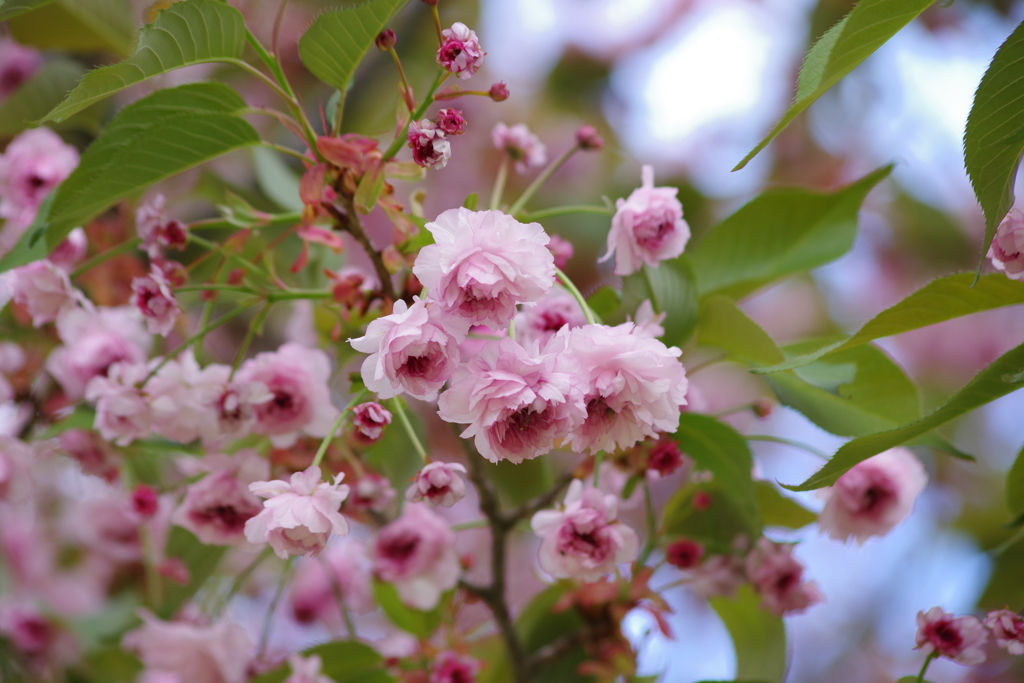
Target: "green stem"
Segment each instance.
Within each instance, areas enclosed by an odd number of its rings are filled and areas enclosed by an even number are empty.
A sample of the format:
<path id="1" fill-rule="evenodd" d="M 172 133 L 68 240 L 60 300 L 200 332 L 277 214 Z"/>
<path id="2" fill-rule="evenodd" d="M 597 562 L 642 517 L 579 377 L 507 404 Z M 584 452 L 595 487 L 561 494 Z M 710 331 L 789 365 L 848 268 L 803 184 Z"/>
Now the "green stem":
<path id="1" fill-rule="evenodd" d="M 215 619 L 228 604 L 233 597 L 240 591 L 246 580 L 250 577 L 263 561 L 273 554 L 273 550 L 268 544 L 246 568 L 237 576 L 228 592 L 223 599 L 219 601 L 218 605 L 211 616 Z"/>
<path id="2" fill-rule="evenodd" d="M 337 432 L 342 426 L 347 417 L 347 410 L 339 411 L 339 415 L 328 434 L 323 439 L 316 453 L 311 466 L 319 466 L 330 444 L 334 439 Z"/>
<path id="3" fill-rule="evenodd" d="M 161 361 L 147 376 L 141 385 L 143 386 L 167 363 L 190 346 L 193 342 L 202 338 L 211 331 L 225 324 L 239 315 L 260 301 L 259 299 L 243 303 L 238 308 L 216 320 L 203 326 L 197 333 L 187 339 L 181 344 L 166 355 Z"/>
<path id="4" fill-rule="evenodd" d="M 579 145 L 575 145 L 570 148 L 558 158 L 548 165 L 527 188 L 523 193 L 509 209 L 508 213 L 513 216 L 519 213 L 536 192 L 574 153 L 580 149 Z"/>
<path id="5" fill-rule="evenodd" d="M 291 572 L 292 564 L 294 557 L 289 557 L 282 572 L 276 591 L 269 605 L 263 625 L 258 650 L 257 658 L 259 658 L 264 652 L 268 643 L 274 616 L 277 606 L 282 596 Z"/>
<path id="6" fill-rule="evenodd" d="M 588 324 L 597 324 L 596 316 L 590 308 L 585 299 L 577 288 L 561 269 L 555 266 L 555 273 L 561 283 L 569 290 L 580 306 L 584 314 L 586 320 Z"/>
<path id="7" fill-rule="evenodd" d="M 613 211 L 606 207 L 602 206 L 580 205 L 566 205 L 568 206 L 555 207 L 530 213 L 522 212 L 516 217 L 526 221 L 532 222 L 541 220 L 546 218 L 579 213 L 611 215 Z"/>
<path id="8" fill-rule="evenodd" d="M 645 263 L 641 268 L 651 298 L 651 302 L 656 315 L 664 311 L 656 292 L 653 281 L 652 282 L 651 269 Z"/>
<path id="9" fill-rule="evenodd" d="M 919 673 L 916 680 L 916 683 L 923 683 L 926 672 L 932 661 L 937 658 L 938 654 L 936 651 L 932 651 L 925 660 Z"/>
<path id="10" fill-rule="evenodd" d="M 447 72 L 439 71 L 435 78 L 428 95 L 426 95 L 420 105 L 412 114 L 409 119 L 384 153 L 383 157 L 385 161 L 393 159 L 406 141 L 406 137 L 409 124 L 411 121 L 420 119 L 433 101 L 433 94 L 437 88 L 447 75 Z"/>
<path id="11" fill-rule="evenodd" d="M 288 103 L 290 108 L 297 106 L 297 103 L 294 98 L 272 79 L 268 77 L 263 73 L 243 60 L 230 58 L 222 58 L 224 59 L 210 60 L 230 64 L 240 68 L 259 79 L 276 93 L 280 97 Z"/>
<path id="12" fill-rule="evenodd" d="M 187 285 L 175 288 L 173 292 L 177 293 L 198 292 L 207 291 L 225 291 L 251 295 L 258 295 L 256 291 L 250 288 L 240 286 L 214 283 L 209 284 L 195 285 Z"/>
<path id="13" fill-rule="evenodd" d="M 596 454 L 594 462 L 593 485 L 596 489 L 599 486 L 600 470 L 603 461 L 604 453 L 603 451 L 600 451 Z"/>
<path id="14" fill-rule="evenodd" d="M 418 454 L 425 463 L 429 463 L 430 459 L 419 439 L 408 416 L 402 403 L 402 399 L 396 396 L 389 401 L 395 413 L 398 417 Z"/>
<path id="15" fill-rule="evenodd" d="M 642 551 L 637 561 L 638 568 L 643 566 L 653 550 L 655 545 L 657 534 L 657 525 L 653 501 L 648 481 L 644 477 L 643 484 L 647 529 L 647 538 Z"/>
<path id="16" fill-rule="evenodd" d="M 76 278 L 98 265 L 109 259 L 132 250 L 136 248 L 141 242 L 141 238 L 134 238 L 93 256 L 93 257 L 73 270 L 70 275 L 72 279 Z"/>
<path id="17" fill-rule="evenodd" d="M 507 179 L 508 171 L 508 158 L 506 154 L 502 159 L 491 195 L 489 207 L 490 210 L 499 210 Z"/>
<path id="18" fill-rule="evenodd" d="M 204 229 L 229 230 L 239 231 L 239 226 L 221 218 L 202 220 L 189 224 L 189 230 Z M 294 224 L 300 221 L 302 217 L 300 212 L 287 212 L 279 214 L 269 214 L 267 218 L 258 225 Z"/>
<path id="19" fill-rule="evenodd" d="M 329 299 L 334 297 L 332 291 L 320 290 L 298 289 L 290 289 L 267 293 L 267 297 L 269 301 L 300 300 Z"/>
<path id="20" fill-rule="evenodd" d="M 228 380 L 230 382 L 233 378 L 256 334 L 260 333 L 264 322 L 272 306 L 272 302 L 268 301 L 253 318 L 249 326 L 245 337 L 236 354 Z"/>
<path id="21" fill-rule="evenodd" d="M 748 441 L 772 442 L 791 446 L 800 449 L 817 456 L 825 460 L 829 460 L 829 456 L 821 451 L 807 444 L 785 438 L 768 435 L 748 435 L 744 437 Z"/>
<path id="22" fill-rule="evenodd" d="M 480 528 L 486 528 L 489 522 L 485 519 L 479 519 L 457 524 L 451 526 L 451 531 L 459 531 Z"/>
<path id="23" fill-rule="evenodd" d="M 227 252 L 222 244 L 215 243 L 190 232 L 188 236 L 189 241 L 199 245 L 211 251 L 216 251 L 223 254 L 229 260 L 252 273 L 269 279 L 269 276 L 256 266 L 235 254 Z"/>
<path id="24" fill-rule="evenodd" d="M 309 164 L 312 160 L 306 155 L 296 150 L 294 150 L 285 146 L 261 140 L 259 145 L 299 159 Z"/>

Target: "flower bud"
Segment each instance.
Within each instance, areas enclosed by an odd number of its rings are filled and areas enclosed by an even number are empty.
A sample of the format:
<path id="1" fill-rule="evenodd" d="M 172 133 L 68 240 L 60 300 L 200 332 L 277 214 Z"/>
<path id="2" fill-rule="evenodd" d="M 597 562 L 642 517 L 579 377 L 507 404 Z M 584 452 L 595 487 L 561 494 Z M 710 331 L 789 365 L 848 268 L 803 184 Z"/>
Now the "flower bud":
<path id="1" fill-rule="evenodd" d="M 757 400 L 752 404 L 751 409 L 755 416 L 760 419 L 766 419 L 773 413 L 774 403 L 770 399 L 762 398 Z"/>
<path id="2" fill-rule="evenodd" d="M 489 90 L 489 94 L 492 100 L 496 102 L 506 101 L 510 95 L 507 85 L 503 82 L 498 82 L 493 84 Z"/>
<path id="3" fill-rule="evenodd" d="M 156 513 L 158 509 L 158 501 L 156 493 L 152 488 L 141 483 L 135 490 L 132 495 L 131 500 L 133 508 L 138 515 L 145 519 L 153 517 Z"/>
<path id="4" fill-rule="evenodd" d="M 667 545 L 665 549 L 666 561 L 670 564 L 680 569 L 691 569 L 699 565 L 705 550 L 703 545 L 695 541 L 687 539 L 681 539 Z"/>
<path id="5" fill-rule="evenodd" d="M 694 496 L 692 502 L 693 508 L 698 511 L 705 511 L 711 507 L 713 500 L 711 495 L 705 491 L 699 491 Z"/>
<path id="6" fill-rule="evenodd" d="M 577 144 L 581 149 L 594 151 L 602 149 L 604 145 L 604 141 L 594 126 L 588 125 L 584 125 L 576 132 L 576 140 Z"/>
<path id="7" fill-rule="evenodd" d="M 385 29 L 378 34 L 375 40 L 375 44 L 378 49 L 385 52 L 393 48 L 397 43 L 396 35 L 392 29 Z"/>

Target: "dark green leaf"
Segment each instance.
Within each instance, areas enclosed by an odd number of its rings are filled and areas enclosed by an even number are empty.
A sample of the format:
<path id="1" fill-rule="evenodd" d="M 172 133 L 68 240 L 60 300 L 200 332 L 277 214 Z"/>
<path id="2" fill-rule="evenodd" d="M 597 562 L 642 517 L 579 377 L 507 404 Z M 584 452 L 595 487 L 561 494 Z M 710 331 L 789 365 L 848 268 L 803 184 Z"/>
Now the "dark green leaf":
<path id="1" fill-rule="evenodd" d="M 697 287 L 692 267 L 687 256 L 683 255 L 677 258 L 661 262 L 657 268 L 643 267 L 643 271 L 623 279 L 623 305 L 631 316 L 639 304 L 649 299 L 656 314 L 664 311 L 668 314 L 662 324 L 665 330 L 662 340 L 669 346 L 682 346 L 688 341 L 696 325 L 698 312 Z"/>
<path id="2" fill-rule="evenodd" d="M 22 13 L 9 21 L 8 25 L 18 42 L 42 49 L 57 49 L 88 52 L 100 50 L 110 50 L 123 55 L 130 51 L 135 31 L 134 13 L 129 0 L 56 0 L 56 2 L 38 3 L 33 11 Z M 24 6 L 28 4 L 22 0 L 18 5 Z"/>
<path id="3" fill-rule="evenodd" d="M 785 357 L 771 338 L 761 327 L 736 306 L 734 301 L 724 296 L 711 296 L 701 302 L 697 333 L 698 344 L 718 347 L 735 358 L 756 366 L 777 364 Z"/>
<path id="4" fill-rule="evenodd" d="M 6 0 L 0 4 L 0 21 L 5 21 L 53 2 L 55 0 Z"/>
<path id="5" fill-rule="evenodd" d="M 521 612 L 516 620 L 516 627 L 527 653 L 533 653 L 550 644 L 579 631 L 585 624 L 577 611 L 573 608 L 557 613 L 553 611 L 555 605 L 565 592 L 566 584 L 556 583 L 546 588 L 534 597 Z M 534 679 L 535 683 L 576 683 L 592 680 L 588 677 L 581 676 L 575 671 L 586 656 L 581 646 L 574 649 L 536 674 Z"/>
<path id="6" fill-rule="evenodd" d="M 283 160 L 280 154 L 268 148 L 259 146 L 251 148 L 255 163 L 256 180 L 259 190 L 283 210 L 301 212 L 304 207 L 299 194 L 300 177 Z"/>
<path id="7" fill-rule="evenodd" d="M 154 183 L 182 172 L 234 149 L 258 143 L 260 138 L 252 126 L 234 113 L 246 106 L 240 96 L 227 86 L 217 83 L 197 83 L 156 92 L 126 107 L 107 127 L 102 134 L 85 152 L 78 167 L 58 188 L 48 215 L 40 216 L 47 224 L 47 244 L 56 246 L 75 227 L 83 224 L 115 202 L 142 190 Z"/>
<path id="8" fill-rule="evenodd" d="M 733 170 L 740 170 L 795 118 L 829 89 L 849 73 L 914 18 L 930 6 L 935 0 L 861 0 L 848 15 L 826 32 L 810 49 L 800 70 L 794 102 L 778 124 Z"/>
<path id="9" fill-rule="evenodd" d="M 983 257 L 997 227 L 1013 205 L 1014 199 L 1013 187 L 1024 146 L 1024 109 L 1020 105 L 1021 92 L 1024 87 L 1024 23 L 1021 23 L 999 49 L 978 86 L 967 122 L 964 138 L 964 154 L 966 168 L 986 218 L 986 229 L 982 252 Z"/>
<path id="10" fill-rule="evenodd" d="M 202 543 L 190 532 L 182 527 L 172 526 L 167 543 L 166 556 L 181 559 L 189 570 L 189 582 L 184 586 L 165 581 L 166 597 L 159 611 L 162 617 L 170 617 L 196 593 L 213 573 L 227 549 L 226 547 L 206 545 Z"/>
<path id="11" fill-rule="evenodd" d="M 1006 483 L 1007 501 L 1008 506 L 1014 518 L 1019 519 L 1024 513 L 1024 448 L 1022 448 L 1008 474 Z"/>
<path id="12" fill-rule="evenodd" d="M 334 641 L 309 648 L 303 651 L 304 656 L 318 655 L 322 661 L 321 674 L 338 683 L 387 683 L 395 680 L 382 669 L 383 659 L 379 653 L 367 644 L 354 641 Z M 290 667 L 286 664 L 268 673 L 253 679 L 251 683 L 282 683 L 291 673 Z"/>
<path id="13" fill-rule="evenodd" d="M 45 62 L 43 67 L 0 104 L 0 137 L 10 137 L 30 127 L 31 123 L 42 117 L 72 89 L 85 70 L 81 64 L 73 60 L 58 58 Z"/>
<path id="14" fill-rule="evenodd" d="M 733 543 L 738 536 L 748 538 L 760 535 L 762 528 L 758 525 L 753 525 L 749 519 L 749 512 L 742 507 L 742 501 L 727 488 L 715 481 L 680 488 L 669 500 L 663 508 L 661 527 L 669 538 L 682 537 L 702 543 L 711 552 L 723 553 L 731 552 Z M 703 493 L 704 500 L 700 510 L 693 506 L 694 497 Z"/>
<path id="15" fill-rule="evenodd" d="M 342 91 L 346 90 L 356 69 L 366 52 L 374 43 L 376 37 L 396 11 L 409 0 L 372 0 L 355 7 L 323 13 L 314 22 L 299 41 L 299 55 L 306 67 L 320 80 Z"/>
<path id="16" fill-rule="evenodd" d="M 208 62 L 238 60 L 241 56 L 245 40 L 245 27 L 241 14 L 227 3 L 211 0 L 181 0 L 160 11 L 155 21 L 142 29 L 134 55 L 121 63 L 103 67 L 89 72 L 67 98 L 49 113 L 44 120 L 61 121 L 90 105 L 138 82 L 178 68 Z"/>
<path id="17" fill-rule="evenodd" d="M 887 166 L 833 193 L 821 193 L 792 188 L 770 189 L 748 203 L 717 226 L 690 253 L 701 296 L 718 293 L 738 298 L 780 278 L 820 266 L 840 257 L 851 248 L 856 232 L 859 208 L 868 192 L 890 173 L 892 166 Z"/>
<path id="18" fill-rule="evenodd" d="M 394 585 L 374 579 L 373 590 L 374 598 L 394 625 L 420 638 L 426 638 L 433 634 L 441 623 L 441 605 L 430 611 L 423 611 L 408 607 L 402 602 Z"/>
<path id="19" fill-rule="evenodd" d="M 754 483 L 757 503 L 764 526 L 776 526 L 794 529 L 800 529 L 817 520 L 817 514 L 808 510 L 792 499 L 781 493 L 775 486 L 768 482 L 760 481 Z"/>
<path id="20" fill-rule="evenodd" d="M 736 679 L 761 680 L 771 683 L 781 683 L 785 680 L 787 655 L 785 627 L 782 619 L 761 608 L 759 598 L 749 584 L 738 589 L 736 599 L 718 597 L 711 599 L 710 603 L 724 623 L 732 639 L 737 661 Z"/>
<path id="21" fill-rule="evenodd" d="M 510 507 L 522 504 L 546 492 L 553 483 L 553 476 L 550 458 L 535 458 L 515 464 L 503 459 L 495 464 L 487 462 L 481 464 L 486 476 L 491 479 L 501 498 L 503 504 Z"/>
<path id="22" fill-rule="evenodd" d="M 588 305 L 593 312 L 602 320 L 609 318 L 618 310 L 621 304 L 621 298 L 619 293 L 611 287 L 604 285 L 586 299 Z"/>

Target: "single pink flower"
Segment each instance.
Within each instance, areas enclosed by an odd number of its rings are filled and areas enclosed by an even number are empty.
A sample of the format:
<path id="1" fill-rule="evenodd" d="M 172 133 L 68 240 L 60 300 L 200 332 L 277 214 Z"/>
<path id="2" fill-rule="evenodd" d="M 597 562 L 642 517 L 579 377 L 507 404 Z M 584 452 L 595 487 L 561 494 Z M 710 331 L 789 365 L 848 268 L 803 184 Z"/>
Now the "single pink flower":
<path id="1" fill-rule="evenodd" d="M 475 683 L 481 666 L 479 661 L 471 657 L 462 655 L 457 652 L 449 650 L 438 654 L 431 663 L 429 683 Z"/>
<path id="2" fill-rule="evenodd" d="M 717 554 L 708 558 L 702 563 L 687 572 L 689 577 L 689 584 L 694 591 L 703 597 L 708 598 L 719 596 L 734 596 L 738 588 L 747 582 L 744 558 L 731 554 Z"/>
<path id="3" fill-rule="evenodd" d="M 466 491 L 465 483 L 459 474 L 465 475 L 466 470 L 463 465 L 456 463 L 446 463 L 438 461 L 434 461 L 423 467 L 415 476 L 412 483 L 407 489 L 405 495 L 407 502 L 419 502 L 424 501 L 431 507 L 451 507 L 460 500 L 465 497 Z"/>
<path id="4" fill-rule="evenodd" d="M 746 562 L 747 575 L 759 594 L 765 607 L 780 616 L 791 613 L 799 613 L 824 599 L 816 583 L 803 581 L 804 567 L 792 556 L 793 545 L 776 543 L 762 537 L 747 557 Z"/>
<path id="5" fill-rule="evenodd" d="M 448 108 L 439 110 L 436 115 L 436 126 L 448 136 L 454 136 L 464 134 L 467 123 L 460 110 Z"/>
<path id="6" fill-rule="evenodd" d="M 254 451 L 244 449 L 229 457 L 205 456 L 204 461 L 216 464 L 203 478 L 187 487 L 185 497 L 171 516 L 171 522 L 192 532 L 202 543 L 210 545 L 235 545 L 245 541 L 245 524 L 263 510 L 263 502 L 249 490 L 249 486 L 259 478 L 269 476 L 269 463 Z"/>
<path id="7" fill-rule="evenodd" d="M 5 98 L 16 90 L 36 72 L 43 63 L 42 55 L 35 49 L 21 45 L 9 39 L 0 40 L 0 99 Z"/>
<path id="8" fill-rule="evenodd" d="M 1024 655 L 1024 617 L 1012 611 L 1004 609 L 989 612 L 984 620 L 984 624 L 992 633 L 996 640 L 997 645 L 1006 649 L 1009 654 L 1018 655 Z"/>
<path id="9" fill-rule="evenodd" d="M 435 60 L 447 71 L 456 75 L 460 79 L 467 79 L 473 76 L 483 65 L 485 54 L 482 50 L 475 32 L 460 22 L 456 22 L 449 28 L 442 31 L 443 42 L 439 48 Z"/>
<path id="10" fill-rule="evenodd" d="M 365 473 L 353 483 L 349 497 L 346 501 L 346 511 L 356 512 L 367 511 L 386 513 L 397 496 L 396 491 L 387 478 L 374 473 Z"/>
<path id="11" fill-rule="evenodd" d="M 373 547 L 372 554 L 374 571 L 381 580 L 394 584 L 403 603 L 416 609 L 431 610 L 437 605 L 443 592 L 455 587 L 461 571 L 458 553 L 455 548 L 455 536 L 447 522 L 424 505 L 413 503 L 405 506 L 402 516 L 381 530 Z"/>
<path id="12" fill-rule="evenodd" d="M 492 132 L 492 142 L 497 149 L 509 155 L 518 173 L 525 173 L 528 169 L 542 166 L 547 163 L 547 149 L 537 136 L 530 131 L 525 124 L 520 123 L 510 127 L 503 123 L 497 123 Z"/>
<path id="13" fill-rule="evenodd" d="M 119 493 L 100 498 L 95 498 L 81 502 L 73 512 L 72 525 L 76 530 L 76 534 L 83 545 L 108 560 L 117 563 L 133 563 L 143 559 L 143 551 L 140 539 L 139 528 L 145 520 L 138 514 L 130 496 Z"/>
<path id="14" fill-rule="evenodd" d="M 75 148 L 64 143 L 60 137 L 48 128 L 41 127 L 28 129 L 14 138 L 0 157 L 0 217 L 5 218 L 6 222 L 0 234 L 0 254 L 8 252 L 17 242 L 23 232 L 32 222 L 39 206 L 50 191 L 69 176 L 79 162 L 79 155 Z"/>
<path id="15" fill-rule="evenodd" d="M 573 329 L 568 334 L 568 353 L 576 363 L 587 414 L 586 420 L 571 434 L 571 447 L 578 452 L 589 449 L 593 453 L 630 447 L 644 438 L 657 436 L 658 432 L 673 433 L 677 430 L 680 409 L 686 405 L 687 380 L 683 366 L 678 359 L 682 351 L 645 335 L 630 322 L 615 327 L 587 325 Z"/>
<path id="16" fill-rule="evenodd" d="M 270 401 L 275 397 L 261 381 L 241 381 L 238 376 L 229 381 L 231 368 L 224 365 L 210 365 L 203 369 L 201 376 L 203 380 L 198 386 L 207 387 L 209 383 L 216 382 L 216 392 L 207 392 L 204 388 L 201 393 L 204 399 L 213 399 L 204 405 L 206 418 L 202 423 L 206 428 L 200 435 L 206 447 L 218 446 L 230 441 L 245 437 L 252 431 L 257 419 L 257 407 Z"/>
<path id="17" fill-rule="evenodd" d="M 136 212 L 136 230 L 142 241 L 141 248 L 147 252 L 151 259 L 157 259 L 161 257 L 164 249 L 183 250 L 188 242 L 187 226 L 176 220 L 169 219 L 164 210 L 165 198 L 163 194 L 157 194 L 148 201 L 140 205 Z"/>
<path id="18" fill-rule="evenodd" d="M 236 381 L 243 383 L 262 383 L 273 398 L 255 405 L 256 422 L 253 428 L 255 433 L 268 435 L 277 447 L 287 447 L 295 442 L 300 433 L 319 438 L 327 436 L 336 421 L 338 412 L 332 404 L 327 383 L 331 375 L 330 361 L 323 351 L 307 348 L 295 343 L 285 343 L 275 352 L 263 352 L 243 363 L 236 375 Z"/>
<path id="19" fill-rule="evenodd" d="M 997 228 L 996 232 L 987 254 L 995 268 L 1005 272 L 1009 278 L 1017 280 L 1024 279 L 1024 210 L 1013 208 L 1001 222 Z"/>
<path id="20" fill-rule="evenodd" d="M 555 266 L 563 269 L 574 254 L 574 248 L 571 242 L 557 235 L 550 235 L 550 239 L 548 247 L 553 256 Z"/>
<path id="21" fill-rule="evenodd" d="M 616 256 L 615 275 L 625 276 L 639 271 L 644 263 L 655 268 L 661 261 L 679 256 L 683 251 L 690 237 L 690 230 L 683 218 L 682 206 L 676 197 L 678 189 L 668 187 L 654 187 L 654 174 L 652 166 L 642 166 L 642 187 L 636 190 L 625 200 L 619 198 L 607 242 L 608 252 L 600 261 Z"/>
<path id="22" fill-rule="evenodd" d="M 450 144 L 446 139 L 445 131 L 440 128 L 427 118 L 418 122 L 414 121 L 408 127 L 408 145 L 412 151 L 414 163 L 425 168 L 444 168 L 451 156 Z"/>
<path id="23" fill-rule="evenodd" d="M 934 607 L 926 612 L 919 612 L 917 616 L 918 629 L 915 638 L 917 645 L 916 649 L 920 649 L 927 654 L 934 652 L 961 664 L 969 666 L 980 664 L 986 657 L 983 647 L 987 641 L 988 633 L 981 620 L 972 615 L 957 617 L 945 612 L 941 607 Z"/>
<path id="24" fill-rule="evenodd" d="M 43 614 L 38 608 L 24 603 L 9 600 L 0 605 L 0 636 L 9 641 L 16 651 L 22 655 L 29 669 L 30 676 L 28 680 L 58 680 L 60 670 L 74 661 L 78 656 L 78 647 L 73 635 Z"/>
<path id="25" fill-rule="evenodd" d="M 340 483 L 345 475 L 339 474 L 331 484 L 321 480 L 321 469 L 317 466 L 312 466 L 302 472 L 293 473 L 289 483 L 281 480 L 255 482 L 249 486 L 250 491 L 265 499 L 264 508 L 259 514 L 246 522 L 244 532 L 250 543 L 269 543 L 277 555 L 283 559 L 291 555 L 316 555 L 322 552 L 331 536 L 345 536 L 349 531 L 348 523 L 339 510 L 349 491 L 349 486 Z"/>
<path id="26" fill-rule="evenodd" d="M 834 539 L 845 541 L 853 536 L 860 545 L 871 536 L 884 536 L 909 514 L 917 498 L 926 487 L 928 478 L 923 467 L 911 452 L 904 448 L 893 448 L 856 465 L 848 471 L 830 488 L 822 491 L 827 500 L 818 520 L 819 528 Z"/>
<path id="27" fill-rule="evenodd" d="M 346 609 L 357 614 L 366 614 L 374 610 L 376 606 L 372 597 L 372 579 L 367 547 L 360 541 L 346 539 L 342 544 L 330 544 L 318 558 L 306 558 L 300 563 L 290 586 L 290 603 L 293 615 L 298 622 L 305 623 L 320 621 L 331 630 L 344 628 L 344 619 L 338 605 L 338 595 L 344 603 Z"/>
<path id="28" fill-rule="evenodd" d="M 506 327 L 515 314 L 517 304 L 537 301 L 549 292 L 554 282 L 553 256 L 546 248 L 550 239 L 538 223 L 523 224 L 501 211 L 474 212 L 463 207 L 446 211 L 425 226 L 435 239 L 435 244 L 424 247 L 420 252 L 413 267 L 414 274 L 429 291 L 430 297 L 441 303 L 449 311 L 473 324 L 492 324 L 497 327 Z"/>
<path id="29" fill-rule="evenodd" d="M 305 658 L 300 654 L 291 654 L 288 658 L 288 662 L 291 669 L 290 675 L 285 679 L 284 683 L 334 683 L 333 679 L 321 674 L 322 666 L 322 658 L 318 655 L 311 655 Z"/>
<path id="30" fill-rule="evenodd" d="M 705 550 L 703 545 L 695 541 L 688 539 L 681 539 L 668 544 L 665 548 L 666 561 L 670 564 L 680 569 L 692 569 L 698 566 L 703 558 Z"/>
<path id="31" fill-rule="evenodd" d="M 82 228 L 76 228 L 50 252 L 48 259 L 58 267 L 69 272 L 86 256 L 88 249 L 88 242 L 86 234 Z"/>
<path id="32" fill-rule="evenodd" d="M 564 328 L 569 330 L 586 325 L 586 318 L 576 299 L 565 289 L 556 285 L 547 295 L 532 305 L 524 305 L 515 318 L 515 326 L 516 340 L 523 346 L 529 348 L 534 341 L 541 347 L 545 346 L 556 333 Z"/>
<path id="33" fill-rule="evenodd" d="M 121 647 L 136 654 L 148 670 L 177 676 L 182 683 L 245 683 L 248 679 L 248 667 L 254 656 L 254 646 L 246 630 L 239 625 L 223 620 L 206 627 L 186 622 L 169 622 L 161 620 L 145 610 L 139 612 L 144 625 L 124 635 Z"/>
<path id="34" fill-rule="evenodd" d="M 10 287 L 13 301 L 25 308 L 31 317 L 35 327 L 55 321 L 64 309 L 78 307 L 84 300 L 83 294 L 72 286 L 65 270 L 58 267 L 48 260 L 43 259 L 15 269 L 2 276 Z"/>
<path id="35" fill-rule="evenodd" d="M 400 300 L 395 302 L 392 314 L 377 319 L 370 323 L 363 337 L 348 340 L 354 349 L 369 355 L 362 364 L 361 372 L 364 384 L 382 399 L 390 398 L 404 392 L 427 402 L 436 399 L 438 391 L 452 374 L 460 361 L 458 345 L 465 338 L 468 325 L 457 319 L 451 321 L 437 304 L 417 300 L 411 307 Z"/>
<path id="36" fill-rule="evenodd" d="M 543 510 L 534 515 L 531 522 L 532 530 L 542 538 L 539 553 L 540 567 L 554 578 L 572 578 L 588 582 L 595 581 L 614 571 L 617 565 L 635 560 L 639 549 L 639 538 L 633 529 L 616 520 L 618 498 L 594 488 L 585 488 L 581 480 L 574 480 L 567 491 L 562 510 Z"/>
<path id="37" fill-rule="evenodd" d="M 172 329 L 181 311 L 170 285 L 159 268 L 153 267 L 148 276 L 132 279 L 132 304 L 142 315 L 149 332 L 166 337 Z"/>
<path id="38" fill-rule="evenodd" d="M 574 383 L 574 368 L 565 361 L 564 346 L 567 334 L 553 339 L 541 354 L 534 358 L 521 346 L 507 338 L 486 343 L 477 355 L 455 371 L 448 390 L 438 399 L 439 414 L 444 421 L 469 425 L 461 434 L 462 438 L 473 437 L 479 453 L 492 462 L 504 459 L 517 463 L 548 453 L 557 441 L 567 436 L 585 418 L 584 405 Z"/>
<path id="39" fill-rule="evenodd" d="M 149 367 L 144 364 L 119 363 L 111 365 L 106 377 L 94 377 L 86 387 L 85 398 L 96 405 L 96 414 L 94 428 L 98 430 L 103 438 L 120 446 L 126 446 L 135 440 L 144 438 L 151 433 L 152 415 L 147 399 L 137 387 L 149 374 Z"/>
<path id="40" fill-rule="evenodd" d="M 369 402 L 353 407 L 353 423 L 358 438 L 361 442 L 369 444 L 374 442 L 381 438 L 385 426 L 391 423 L 392 417 L 391 413 L 378 403 L 374 402 Z"/>

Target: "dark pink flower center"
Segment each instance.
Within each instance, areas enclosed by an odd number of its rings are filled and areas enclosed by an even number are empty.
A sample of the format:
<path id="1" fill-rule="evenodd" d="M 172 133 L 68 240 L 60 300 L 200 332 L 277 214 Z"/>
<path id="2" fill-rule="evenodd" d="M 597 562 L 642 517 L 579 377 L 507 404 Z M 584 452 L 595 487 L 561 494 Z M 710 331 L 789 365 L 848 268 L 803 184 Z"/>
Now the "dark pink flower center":
<path id="1" fill-rule="evenodd" d="M 959 628 L 958 629 L 951 618 L 947 618 L 928 624 L 925 628 L 925 635 L 928 641 L 942 654 L 958 653 L 963 644 L 963 638 Z"/>

